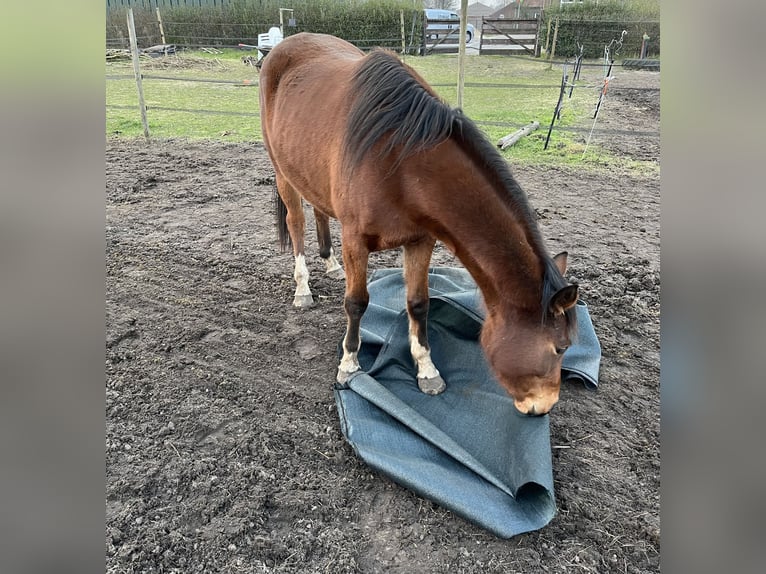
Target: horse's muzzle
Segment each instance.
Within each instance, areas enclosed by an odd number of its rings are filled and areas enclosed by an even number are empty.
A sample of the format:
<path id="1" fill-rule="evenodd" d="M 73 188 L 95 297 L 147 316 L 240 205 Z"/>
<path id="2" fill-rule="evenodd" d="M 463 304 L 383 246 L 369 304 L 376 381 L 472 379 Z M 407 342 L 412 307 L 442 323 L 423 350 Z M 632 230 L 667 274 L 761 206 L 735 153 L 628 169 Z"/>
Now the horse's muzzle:
<path id="1" fill-rule="evenodd" d="M 514 400 L 514 405 L 520 413 L 530 416 L 541 416 L 547 414 L 558 401 L 558 396 L 553 397 L 531 397 L 527 398 L 522 401 L 518 401 Z"/>

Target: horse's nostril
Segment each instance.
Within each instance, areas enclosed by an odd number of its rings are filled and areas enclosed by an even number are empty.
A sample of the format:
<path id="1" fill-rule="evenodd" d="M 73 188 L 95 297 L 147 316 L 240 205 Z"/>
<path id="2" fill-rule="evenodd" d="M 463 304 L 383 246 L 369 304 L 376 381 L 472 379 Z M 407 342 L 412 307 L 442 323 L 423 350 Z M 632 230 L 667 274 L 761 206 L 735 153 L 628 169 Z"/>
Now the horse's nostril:
<path id="1" fill-rule="evenodd" d="M 536 402 L 531 404 L 529 408 L 525 411 L 527 416 L 536 416 L 534 417 L 542 416 L 546 414 L 550 411 L 550 407 L 545 408 L 545 403 L 541 406 L 540 402 Z M 521 412 L 525 412 L 521 408 Z"/>

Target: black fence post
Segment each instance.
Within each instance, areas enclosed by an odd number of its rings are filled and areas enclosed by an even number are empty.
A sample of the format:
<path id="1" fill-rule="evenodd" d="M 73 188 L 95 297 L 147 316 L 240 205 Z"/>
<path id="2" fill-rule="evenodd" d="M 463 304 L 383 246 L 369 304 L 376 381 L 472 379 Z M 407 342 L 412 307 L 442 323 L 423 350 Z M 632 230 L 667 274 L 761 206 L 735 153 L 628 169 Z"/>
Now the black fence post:
<path id="1" fill-rule="evenodd" d="M 572 81 L 569 92 L 568 97 L 571 99 L 575 83 L 579 78 L 580 70 L 583 57 L 583 49 L 584 45 L 579 44 L 579 53 L 576 57 L 575 61 L 574 68 L 572 75 Z"/>
<path id="2" fill-rule="evenodd" d="M 604 80 L 604 85 L 601 91 L 593 117 L 595 119 L 599 113 L 600 105 L 602 104 L 603 98 L 606 92 L 614 60 L 612 59 L 609 64 Z"/>
<path id="3" fill-rule="evenodd" d="M 568 79 L 568 75 L 566 72 L 566 62 L 563 68 L 561 85 L 558 100 L 549 128 L 545 142 L 544 146 L 544 150 L 548 150 L 547 149 L 554 124 L 558 117 L 560 120 L 561 105 L 565 91 Z"/>

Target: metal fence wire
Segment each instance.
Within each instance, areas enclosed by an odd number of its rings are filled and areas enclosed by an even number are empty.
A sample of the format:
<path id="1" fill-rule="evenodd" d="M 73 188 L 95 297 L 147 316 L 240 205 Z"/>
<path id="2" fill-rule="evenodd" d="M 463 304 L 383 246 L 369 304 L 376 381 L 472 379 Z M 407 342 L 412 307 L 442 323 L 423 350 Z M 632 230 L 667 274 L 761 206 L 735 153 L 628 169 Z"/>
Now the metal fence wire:
<path id="1" fill-rule="evenodd" d="M 122 8 L 134 8 L 153 9 L 166 7 L 170 8 L 177 7 L 217 7 L 230 6 L 234 4 L 235 0 L 106 0 L 106 5 L 107 9 Z"/>
<path id="2" fill-rule="evenodd" d="M 231 22 L 196 22 L 170 21 L 164 22 L 164 39 L 158 20 L 160 11 L 138 10 L 134 12 L 136 40 L 139 45 L 148 47 L 167 42 L 190 48 L 237 47 L 243 44 L 254 46 L 258 44 L 258 35 L 272 26 L 272 22 L 253 22 L 246 24 Z M 563 67 L 561 84 L 524 84 L 508 82 L 465 82 L 464 87 L 472 89 L 506 89 L 515 90 L 544 89 L 550 91 L 552 100 L 558 99 L 546 138 L 546 147 L 555 123 L 560 118 L 566 90 L 571 99 L 581 66 L 603 66 L 603 63 L 586 63 L 582 61 L 586 49 L 578 36 L 576 43 L 578 50 L 571 75 L 567 73 L 571 62 L 563 49 L 557 53 L 562 60 L 552 60 L 519 55 L 504 55 L 503 58 L 515 58 L 547 65 L 559 64 Z M 107 6 L 143 7 L 222 5 L 230 0 L 107 0 Z M 350 31 L 346 39 L 364 49 L 374 46 L 389 47 L 398 51 L 402 51 L 402 36 L 377 38 L 367 31 Z M 107 49 L 122 49 L 130 46 L 128 30 L 124 18 L 125 12 L 121 12 L 119 17 L 107 22 Z M 141 73 L 141 77 L 147 81 L 195 82 L 231 84 L 258 88 L 257 80 L 185 78 Z M 597 128 L 595 120 L 591 129 L 556 125 L 556 130 L 582 133 L 622 135 L 639 138 L 659 136 L 659 131 L 642 131 L 603 129 Z M 200 108 L 194 109 L 152 106 L 157 110 L 164 110 L 197 114 L 259 116 L 258 112 L 219 111 Z M 477 121 L 476 124 L 515 129 L 525 126 L 506 122 Z M 621 90 L 656 91 L 660 88 L 625 86 Z M 128 75 L 106 75 L 106 81 L 124 80 L 133 77 Z M 411 30 L 410 46 L 420 47 L 420 41 L 414 41 L 414 24 Z M 130 107 L 106 104 L 106 109 L 131 109 Z M 612 60 L 609 64 L 609 70 L 622 65 Z M 355 33 L 363 37 L 358 41 L 348 38 Z M 435 88 L 455 85 L 434 83 Z M 421 18 L 420 11 L 413 11 L 414 18 Z M 380 30 L 384 30 L 388 22 L 381 22 Z M 577 83 L 583 88 L 593 88 L 598 86 L 587 86 Z M 400 21 L 397 25 L 398 30 L 403 28 Z M 620 32 L 620 40 L 626 35 Z M 601 50 L 605 47 L 602 41 Z"/>

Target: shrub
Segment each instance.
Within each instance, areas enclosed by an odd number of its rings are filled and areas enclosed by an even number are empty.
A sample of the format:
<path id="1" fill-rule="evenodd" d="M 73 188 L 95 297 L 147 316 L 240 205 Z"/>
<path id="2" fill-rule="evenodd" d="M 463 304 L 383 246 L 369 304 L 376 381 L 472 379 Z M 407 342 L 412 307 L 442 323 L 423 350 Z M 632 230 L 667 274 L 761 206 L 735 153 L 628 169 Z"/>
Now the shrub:
<path id="1" fill-rule="evenodd" d="M 411 43 L 411 36 L 417 38 L 422 26 L 421 10 L 414 11 L 411 0 L 292 0 L 288 5 L 294 10 L 295 26 L 290 28 L 285 21 L 285 36 L 302 31 L 327 33 L 343 38 L 363 48 L 379 46 L 401 49 L 401 29 L 400 12 L 404 10 L 406 42 Z M 226 5 L 189 7 L 183 6 L 161 7 L 166 42 L 186 46 L 235 46 L 239 43 L 257 44 L 257 35 L 280 23 L 279 8 L 285 6 L 281 0 L 234 0 Z M 134 8 L 134 17 L 140 47 L 162 43 L 155 12 L 148 9 Z M 128 39 L 124 7 L 107 10 L 107 45 L 111 47 L 127 47 Z"/>
<path id="2" fill-rule="evenodd" d="M 644 33 L 649 36 L 648 55 L 659 56 L 660 37 L 659 0 L 602 0 L 597 3 L 592 0 L 581 3 L 566 5 L 545 11 L 544 20 L 544 28 L 541 32 L 542 44 L 546 44 L 547 23 L 551 21 L 550 34 L 553 35 L 556 17 L 559 21 L 556 48 L 556 54 L 567 57 L 573 57 L 579 52 L 578 44 L 583 45 L 583 55 L 587 58 L 604 57 L 604 47 L 613 40 L 619 40 L 623 30 L 627 32 L 623 39 L 623 46 L 616 55 L 613 47 L 611 54 L 614 59 L 639 57 Z"/>

